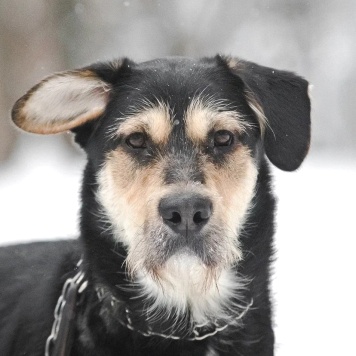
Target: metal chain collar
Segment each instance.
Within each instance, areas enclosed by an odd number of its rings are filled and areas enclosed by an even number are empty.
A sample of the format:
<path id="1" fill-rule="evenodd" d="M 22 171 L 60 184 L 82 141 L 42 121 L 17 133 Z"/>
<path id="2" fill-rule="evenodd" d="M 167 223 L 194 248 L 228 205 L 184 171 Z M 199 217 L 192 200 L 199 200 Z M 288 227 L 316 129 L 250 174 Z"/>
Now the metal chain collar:
<path id="1" fill-rule="evenodd" d="M 83 261 L 81 260 L 77 263 L 78 273 L 72 278 L 67 279 L 63 287 L 62 292 L 57 302 L 54 313 L 54 320 L 50 334 L 47 339 L 45 349 L 45 356 L 60 356 L 69 355 L 73 343 L 74 323 L 76 312 L 76 308 L 82 294 L 89 284 L 81 267 Z M 111 307 L 116 307 L 125 308 L 124 318 L 117 320 L 122 325 L 144 336 L 157 336 L 168 339 L 192 341 L 200 341 L 216 334 L 226 329 L 230 324 L 221 325 L 216 321 L 194 326 L 189 335 L 182 336 L 160 333 L 152 330 L 149 325 L 145 331 L 138 328 L 134 327 L 131 316 L 132 314 L 124 302 L 116 298 L 103 287 L 96 287 L 96 293 L 100 302 L 105 301 L 110 303 Z M 244 310 L 231 322 L 234 323 L 243 318 L 253 304 L 253 298 Z"/>
<path id="2" fill-rule="evenodd" d="M 79 272 L 72 278 L 67 279 L 62 289 L 62 292 L 57 302 L 54 313 L 54 320 L 50 334 L 47 339 L 45 349 L 45 356 L 68 355 L 72 344 L 73 331 L 74 325 L 73 321 L 75 317 L 77 302 L 78 304 L 78 296 L 80 296 L 86 288 L 89 282 L 84 278 L 86 274 L 82 271 L 81 266 L 83 262 L 81 258 L 77 265 Z"/>
<path id="3" fill-rule="evenodd" d="M 152 336 L 157 336 L 168 339 L 176 340 L 199 341 L 215 335 L 224 330 L 231 324 L 226 322 L 223 326 L 217 320 L 201 324 L 195 324 L 189 335 L 181 336 L 172 333 L 168 334 L 160 333 L 152 330 L 152 328 L 148 325 L 146 330 L 142 330 L 134 326 L 131 315 L 132 313 L 123 301 L 116 298 L 102 287 L 97 287 L 96 292 L 99 300 L 102 301 L 106 300 L 110 303 L 111 307 L 117 306 L 125 309 L 125 313 L 122 319 L 118 319 L 118 322 L 129 329 L 147 337 Z M 243 318 L 253 304 L 253 298 L 245 308 L 237 317 L 233 319 L 232 324 Z"/>

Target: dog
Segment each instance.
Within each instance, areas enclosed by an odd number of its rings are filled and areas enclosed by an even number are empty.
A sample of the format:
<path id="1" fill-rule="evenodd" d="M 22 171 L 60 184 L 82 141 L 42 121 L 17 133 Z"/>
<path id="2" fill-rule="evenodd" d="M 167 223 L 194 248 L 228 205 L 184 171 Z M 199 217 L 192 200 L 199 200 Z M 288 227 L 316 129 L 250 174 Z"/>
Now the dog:
<path id="1" fill-rule="evenodd" d="M 40 134 L 54 134 L 70 131 L 87 156 L 81 195 L 80 239 L 75 240 L 33 243 L 1 248 L 1 355 L 94 355 L 213 356 L 222 355 L 265 356 L 274 354 L 274 339 L 270 290 L 271 263 L 274 257 L 273 246 L 275 199 L 272 192 L 269 162 L 283 171 L 295 171 L 307 155 L 310 142 L 310 104 L 307 81 L 292 73 L 266 67 L 237 58 L 218 55 L 214 57 L 195 59 L 175 57 L 152 60 L 138 64 L 126 58 L 114 61 L 97 63 L 84 68 L 55 74 L 41 81 L 16 102 L 12 111 L 13 122 L 24 131 Z"/>

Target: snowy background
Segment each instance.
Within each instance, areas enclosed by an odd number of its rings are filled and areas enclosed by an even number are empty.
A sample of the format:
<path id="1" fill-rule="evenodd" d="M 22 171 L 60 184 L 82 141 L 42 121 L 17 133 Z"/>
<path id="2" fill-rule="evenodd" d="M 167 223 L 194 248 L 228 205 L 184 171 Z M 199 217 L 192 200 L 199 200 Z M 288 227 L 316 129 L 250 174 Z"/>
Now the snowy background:
<path id="1" fill-rule="evenodd" d="M 277 68 L 294 71 L 306 77 L 313 85 L 313 136 L 311 153 L 298 172 L 288 173 L 275 170 L 275 190 L 279 200 L 277 221 L 278 227 L 276 238 L 277 260 L 274 266 L 273 289 L 275 308 L 276 356 L 356 355 L 354 339 L 356 314 L 356 263 L 355 259 L 356 241 L 356 122 L 355 118 L 356 106 L 356 1 L 317 1 L 295 0 L 244 1 L 210 0 L 142 1 L 2 0 L 0 4 L 0 243 L 5 244 L 37 240 L 72 237 L 77 235 L 80 178 L 86 157 L 71 144 L 70 134 L 43 137 L 18 133 L 9 123 L 9 111 L 14 101 L 44 76 L 56 71 L 85 65 L 96 60 L 127 56 L 140 60 L 169 55 L 199 56 L 220 53 L 231 54 Z"/>

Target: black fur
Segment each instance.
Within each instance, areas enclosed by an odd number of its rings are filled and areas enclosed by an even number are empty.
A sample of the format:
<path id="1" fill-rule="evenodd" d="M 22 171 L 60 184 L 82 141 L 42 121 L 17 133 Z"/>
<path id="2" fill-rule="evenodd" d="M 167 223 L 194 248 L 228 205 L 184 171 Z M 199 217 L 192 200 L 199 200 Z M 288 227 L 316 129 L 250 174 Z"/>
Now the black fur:
<path id="1" fill-rule="evenodd" d="M 226 58 L 219 57 L 197 60 L 182 58 L 160 59 L 140 64 L 125 60 L 118 70 L 103 62 L 88 68 L 114 87 L 105 113 L 100 119 L 73 129 L 76 140 L 87 153 L 88 161 L 83 178 L 80 235 L 79 241 L 47 242 L 5 247 L 0 250 L 1 271 L 0 332 L 0 356 L 43 355 L 46 338 L 49 334 L 53 320 L 53 312 L 64 281 L 75 273 L 77 260 L 84 255 L 84 266 L 89 283 L 83 302 L 79 307 L 72 356 L 163 355 L 209 355 L 207 350 L 214 350 L 213 355 L 273 356 L 274 342 L 269 285 L 270 277 L 270 264 L 273 259 L 273 244 L 275 200 L 271 192 L 269 168 L 264 151 L 272 163 L 283 170 L 294 170 L 301 164 L 307 152 L 310 138 L 310 105 L 307 93 L 307 81 L 290 73 L 276 70 L 241 61 L 237 67 L 228 67 Z M 174 117 L 182 123 L 184 110 L 191 99 L 201 94 L 228 102 L 231 107 L 237 109 L 252 125 L 241 141 L 250 148 L 258 167 L 258 179 L 252 207 L 240 238 L 244 259 L 236 266 L 236 272 L 250 281 L 244 295 L 245 300 L 253 300 L 253 306 L 243 318 L 243 327 L 228 327 L 227 331 L 201 341 L 169 340 L 156 336 L 146 337 L 123 326 L 118 322 L 116 312 L 98 300 L 95 286 L 103 286 L 117 298 L 127 303 L 131 310 L 142 310 L 146 301 L 139 297 L 134 287 L 126 289 L 128 277 L 124 263 L 127 253 L 120 243 L 115 242 L 110 227 L 98 217 L 99 206 L 95 196 L 98 186 L 96 174 L 104 162 L 106 153 L 123 143 L 119 139 L 108 139 L 107 128 L 117 116 L 124 117 L 135 107 L 142 105 L 142 100 L 153 102 L 160 100 L 167 102 L 173 110 Z M 256 99 L 263 108 L 269 123 L 263 142 L 257 117 L 247 103 L 246 90 L 254 93 Z M 173 150 L 179 139 L 184 137 L 181 125 L 175 128 L 176 140 L 171 140 L 167 150 Z M 137 164 L 145 164 L 156 155 L 154 149 L 149 156 L 136 156 Z M 180 169 L 173 163 L 166 177 L 167 184 L 175 180 L 174 169 Z M 170 319 L 156 321 L 154 328 L 159 330 L 170 323 Z M 194 178 L 204 183 L 204 178 L 197 167 Z M 224 158 L 212 153 L 212 159 L 217 163 Z M 137 321 L 145 327 L 147 321 Z M 182 157 L 180 164 L 186 164 Z"/>

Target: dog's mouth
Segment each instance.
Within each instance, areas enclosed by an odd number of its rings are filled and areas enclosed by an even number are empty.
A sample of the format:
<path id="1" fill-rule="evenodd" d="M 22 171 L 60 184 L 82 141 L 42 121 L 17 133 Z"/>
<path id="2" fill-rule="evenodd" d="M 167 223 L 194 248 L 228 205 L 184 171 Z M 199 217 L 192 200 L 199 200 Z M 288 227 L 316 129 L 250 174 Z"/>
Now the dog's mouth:
<path id="1" fill-rule="evenodd" d="M 214 241 L 211 232 L 201 233 L 196 233 L 194 234 L 187 232 L 183 234 L 179 234 L 171 232 L 166 232 L 164 241 L 161 245 L 159 242 L 163 240 L 158 239 L 158 243 L 154 246 L 157 254 L 157 258 L 161 259 L 162 264 L 169 260 L 172 257 L 177 255 L 194 256 L 200 260 L 202 264 L 209 266 L 213 266 L 218 262 L 218 257 L 214 252 L 218 247 Z"/>
<path id="2" fill-rule="evenodd" d="M 180 273 L 190 274 L 189 268 L 196 269 L 201 269 L 201 273 L 208 274 L 214 274 L 236 263 L 240 258 L 241 254 L 236 241 L 235 236 L 230 236 L 224 231 L 211 224 L 198 233 L 179 234 L 164 226 L 148 228 L 141 238 L 137 240 L 137 243 L 129 249 L 127 264 L 129 271 L 132 276 L 143 270 L 157 278 L 167 274 L 176 274 L 178 278 Z"/>

